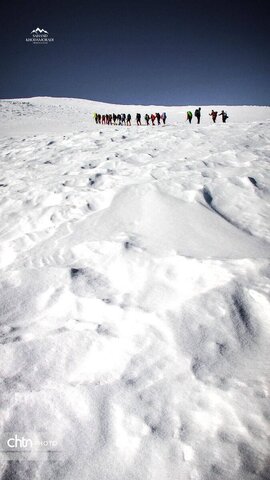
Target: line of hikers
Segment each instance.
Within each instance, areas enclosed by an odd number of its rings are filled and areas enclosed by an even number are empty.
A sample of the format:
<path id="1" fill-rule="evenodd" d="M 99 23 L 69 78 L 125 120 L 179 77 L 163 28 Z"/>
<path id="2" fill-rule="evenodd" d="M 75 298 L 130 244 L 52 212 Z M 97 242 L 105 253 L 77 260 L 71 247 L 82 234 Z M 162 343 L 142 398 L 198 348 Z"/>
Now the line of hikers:
<path id="1" fill-rule="evenodd" d="M 96 123 L 97 124 L 118 125 L 122 125 L 131 126 L 131 114 L 124 114 L 126 113 L 118 114 L 102 114 L 94 113 L 93 116 Z M 162 120 L 164 126 L 166 123 L 167 115 L 165 111 L 161 114 L 157 112 L 157 113 L 149 115 L 147 112 L 144 117 L 147 125 L 149 125 L 151 120 L 153 127 L 155 124 L 156 119 L 157 121 L 157 125 L 160 125 Z M 142 125 L 141 120 L 141 114 L 137 112 L 136 117 L 136 122 L 138 126 Z"/>
<path id="2" fill-rule="evenodd" d="M 124 114 L 126 113 L 118 114 L 102 114 L 94 113 L 93 116 L 96 124 L 118 125 L 122 125 L 131 126 L 131 114 Z M 167 115 L 165 111 L 161 114 L 157 112 L 150 115 L 147 112 L 144 117 L 147 126 L 151 123 L 154 127 L 156 120 L 158 125 L 160 125 L 162 120 L 164 126 L 166 123 Z M 222 116 L 222 121 L 224 124 L 229 117 L 223 109 L 218 115 L 218 112 L 213 110 L 209 114 L 212 118 L 213 123 L 216 123 L 217 116 Z M 194 115 L 197 119 L 197 124 L 200 124 L 201 116 L 201 106 L 195 110 Z M 137 126 L 142 125 L 141 120 L 142 117 L 140 113 L 136 113 L 136 122 Z M 193 118 L 193 114 L 191 111 L 187 111 L 187 116 L 186 120 L 191 124 Z"/>
<path id="3" fill-rule="evenodd" d="M 217 116 L 222 116 L 222 122 L 225 123 L 226 123 L 227 118 L 229 118 L 227 114 L 223 109 L 220 114 L 212 109 L 211 113 L 208 114 L 212 117 L 213 123 L 216 123 Z M 197 124 L 200 124 L 201 114 L 201 107 L 200 107 L 195 110 L 194 115 L 197 119 Z M 193 116 L 192 112 L 190 111 L 187 112 L 187 117 L 186 121 L 189 121 L 190 125 L 191 124 Z"/>

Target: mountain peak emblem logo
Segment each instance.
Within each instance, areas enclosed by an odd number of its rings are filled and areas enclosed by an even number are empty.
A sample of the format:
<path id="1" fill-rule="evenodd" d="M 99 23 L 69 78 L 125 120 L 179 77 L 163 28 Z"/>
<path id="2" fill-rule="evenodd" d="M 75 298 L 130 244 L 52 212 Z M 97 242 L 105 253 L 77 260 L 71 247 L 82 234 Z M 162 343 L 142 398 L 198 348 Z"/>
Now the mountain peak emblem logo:
<path id="1" fill-rule="evenodd" d="M 38 26 L 36 29 L 31 32 L 31 34 L 34 33 L 43 33 L 48 34 L 48 32 L 46 30 L 42 29 L 41 30 Z"/>

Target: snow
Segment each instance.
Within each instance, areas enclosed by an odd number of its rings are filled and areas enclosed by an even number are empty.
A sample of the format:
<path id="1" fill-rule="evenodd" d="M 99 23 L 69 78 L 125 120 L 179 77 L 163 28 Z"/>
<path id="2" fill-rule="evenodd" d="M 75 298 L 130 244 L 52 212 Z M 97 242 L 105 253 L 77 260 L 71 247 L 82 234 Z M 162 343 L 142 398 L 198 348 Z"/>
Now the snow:
<path id="1" fill-rule="evenodd" d="M 1 100 L 0 248 L 1 284 L 0 331 L 1 432 L 30 432 L 56 440 L 60 452 L 30 452 L 11 462 L 12 454 L 1 451 L 1 479 L 84 480 L 262 480 L 270 478 L 269 447 L 270 424 L 269 379 L 270 375 L 269 268 L 270 244 L 269 221 L 269 139 L 270 107 L 215 107 L 219 112 L 224 108 L 229 114 L 228 124 L 213 124 L 208 114 L 213 107 L 202 107 L 202 125 L 185 123 L 185 113 L 195 106 L 168 107 L 107 105 L 83 99 L 42 98 Z M 132 113 L 132 127 L 95 125 L 92 113 Z M 135 127 L 135 115 L 138 110 L 141 114 L 167 111 L 168 123 L 165 127 Z"/>

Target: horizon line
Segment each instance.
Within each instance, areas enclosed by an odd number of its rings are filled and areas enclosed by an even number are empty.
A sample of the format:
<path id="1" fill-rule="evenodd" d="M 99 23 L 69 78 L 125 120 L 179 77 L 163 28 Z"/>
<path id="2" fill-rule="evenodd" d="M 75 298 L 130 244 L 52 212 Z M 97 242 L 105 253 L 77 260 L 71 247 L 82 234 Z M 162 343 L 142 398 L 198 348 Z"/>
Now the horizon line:
<path id="1" fill-rule="evenodd" d="M 246 106 L 249 107 L 253 106 L 254 107 L 265 107 L 269 109 L 270 105 L 264 104 L 245 103 L 243 104 L 218 103 L 206 103 L 196 104 L 192 103 L 178 104 L 179 105 L 173 104 L 170 105 L 166 104 L 154 104 L 132 103 L 113 103 L 112 101 L 108 102 L 100 100 L 95 100 L 87 98 L 81 97 L 52 96 L 50 95 L 36 95 L 38 96 L 22 97 L 4 98 L 0 98 L 0 101 L 6 101 L 19 100 L 41 98 L 64 99 L 82 100 L 85 101 L 100 103 L 108 105 L 129 106 L 143 106 L 147 107 L 162 106 L 169 108 L 190 106 L 194 107 L 201 106 L 221 106 L 238 107 L 236 106 L 242 107 Z"/>

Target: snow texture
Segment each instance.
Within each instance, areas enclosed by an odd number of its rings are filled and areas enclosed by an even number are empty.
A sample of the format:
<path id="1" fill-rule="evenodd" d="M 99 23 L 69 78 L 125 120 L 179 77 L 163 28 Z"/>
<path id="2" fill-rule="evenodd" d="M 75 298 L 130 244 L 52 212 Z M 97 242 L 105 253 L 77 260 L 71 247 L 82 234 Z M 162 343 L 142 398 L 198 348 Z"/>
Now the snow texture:
<path id="1" fill-rule="evenodd" d="M 1 436 L 6 432 L 44 432 L 59 444 L 61 452 L 32 452 L 30 457 L 11 460 L 5 452 L 1 453 L 0 480 L 270 480 L 270 390 L 269 249 L 269 157 L 270 107 L 224 107 L 229 116 L 228 124 L 212 124 L 209 107 L 202 107 L 202 125 L 185 123 L 185 112 L 196 107 L 153 107 L 109 105 L 76 99 L 33 98 L 1 101 L 1 147 L 0 202 L 1 224 L 0 264 L 1 268 L 0 342 Z M 92 117 L 94 111 L 102 113 L 132 113 L 132 127 L 96 125 Z M 136 111 L 142 114 L 167 111 L 168 123 L 165 127 L 135 126 Z"/>

